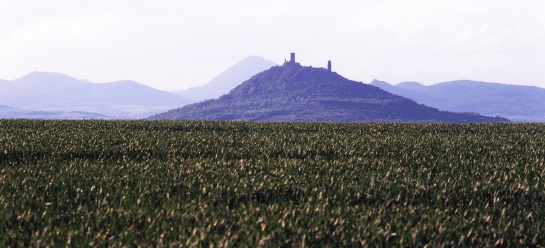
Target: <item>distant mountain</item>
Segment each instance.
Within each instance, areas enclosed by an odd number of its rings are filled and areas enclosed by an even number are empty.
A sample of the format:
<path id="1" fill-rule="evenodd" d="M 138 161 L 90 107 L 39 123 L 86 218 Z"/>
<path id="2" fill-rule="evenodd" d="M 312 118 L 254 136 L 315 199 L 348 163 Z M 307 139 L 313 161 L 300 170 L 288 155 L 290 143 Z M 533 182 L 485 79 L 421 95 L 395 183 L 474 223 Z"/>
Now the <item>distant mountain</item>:
<path id="1" fill-rule="evenodd" d="M 185 90 L 174 92 L 174 93 L 185 98 L 192 99 L 196 102 L 204 100 L 217 98 L 222 95 L 228 93 L 229 91 L 258 73 L 277 65 L 276 63 L 267 60 L 258 56 L 252 56 L 242 60 L 211 80 L 210 82 L 202 86 L 194 87 Z"/>
<path id="2" fill-rule="evenodd" d="M 381 88 L 392 93 L 412 99 L 419 103 L 434 107 L 442 110 L 460 112 L 473 112 L 485 115 L 497 116 L 502 116 L 514 121 L 531 122 L 545 122 L 545 89 L 537 87 L 529 86 L 510 85 L 497 83 L 479 82 L 467 80 L 458 80 L 460 81 L 445 82 L 427 86 L 420 84 L 416 87 L 407 87 L 407 83 L 401 83 L 397 85 L 391 85 L 384 82 L 374 81 L 370 84 Z"/>
<path id="3" fill-rule="evenodd" d="M 50 113 L 54 116 L 62 113 L 62 116 L 75 116 L 79 118 L 87 118 L 82 115 L 91 118 L 126 119 L 142 118 L 190 103 L 191 101 L 182 97 L 146 86 L 132 81 L 121 81 L 109 83 L 98 84 L 83 80 L 76 79 L 59 73 L 41 72 L 33 72 L 19 79 L 0 84 L 0 104 L 14 107 L 26 111 L 28 118 L 34 118 L 30 113 L 34 113 L 37 118 L 41 118 L 45 112 Z"/>
<path id="4" fill-rule="evenodd" d="M 396 85 L 396 86 L 400 88 L 412 90 L 417 90 L 421 89 L 426 86 L 417 82 L 403 82 Z"/>
<path id="5" fill-rule="evenodd" d="M 67 112 L 57 111 L 53 112 L 39 111 L 32 111 L 24 110 L 2 105 L 0 105 L 0 118 L 9 119 L 63 119 L 112 119 L 112 117 L 98 114 L 78 111 Z"/>
<path id="6" fill-rule="evenodd" d="M 414 100 L 418 103 L 425 104 L 422 102 L 425 102 L 427 106 L 436 107 L 427 103 L 434 102 L 438 102 L 442 100 L 440 99 L 428 94 L 417 91 L 412 89 L 417 89 L 421 87 L 421 86 L 426 87 L 422 84 L 408 83 L 401 83 L 395 86 L 387 83 L 388 82 L 380 81 L 376 79 L 369 84 L 378 87 L 390 93 Z M 453 111 L 456 112 L 472 112 L 470 111 Z M 439 110 L 444 110 L 443 108 Z"/>
<path id="7" fill-rule="evenodd" d="M 0 106 L 0 116 L 2 116 L 4 118 L 18 118 L 19 115 L 25 111 L 23 111 L 9 106 L 1 105 Z"/>
<path id="8" fill-rule="evenodd" d="M 349 80 L 335 73 L 323 68 L 304 67 L 294 62 L 288 62 L 282 66 L 276 66 L 256 75 L 220 98 L 186 106 L 153 116 L 149 119 L 204 120 L 240 120 L 263 121 L 315 121 L 338 122 L 449 122 L 465 123 L 470 122 L 506 122 L 508 119 L 488 117 L 474 114 L 463 114 L 440 111 L 434 108 L 424 106 L 406 98 L 389 93 L 377 87 Z"/>

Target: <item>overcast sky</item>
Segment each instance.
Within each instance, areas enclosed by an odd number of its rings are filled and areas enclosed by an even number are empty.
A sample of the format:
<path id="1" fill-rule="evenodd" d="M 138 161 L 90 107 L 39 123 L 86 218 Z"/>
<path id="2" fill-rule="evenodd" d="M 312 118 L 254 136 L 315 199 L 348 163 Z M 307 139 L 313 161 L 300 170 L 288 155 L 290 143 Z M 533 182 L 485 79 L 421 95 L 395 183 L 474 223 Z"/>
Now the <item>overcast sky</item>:
<path id="1" fill-rule="evenodd" d="M 129 79 L 163 90 L 177 90 L 204 84 L 232 65 L 248 56 L 257 55 L 280 64 L 294 51 L 301 65 L 326 66 L 328 60 L 333 60 L 333 70 L 350 79 L 367 83 L 375 79 L 396 83 L 407 81 L 415 81 L 427 84 L 463 79 L 545 87 L 545 1 L 538 0 L 300 0 L 92 0 L 0 0 L 0 79 L 13 80 L 33 71 L 45 71 L 58 72 L 94 82 L 107 82 Z"/>

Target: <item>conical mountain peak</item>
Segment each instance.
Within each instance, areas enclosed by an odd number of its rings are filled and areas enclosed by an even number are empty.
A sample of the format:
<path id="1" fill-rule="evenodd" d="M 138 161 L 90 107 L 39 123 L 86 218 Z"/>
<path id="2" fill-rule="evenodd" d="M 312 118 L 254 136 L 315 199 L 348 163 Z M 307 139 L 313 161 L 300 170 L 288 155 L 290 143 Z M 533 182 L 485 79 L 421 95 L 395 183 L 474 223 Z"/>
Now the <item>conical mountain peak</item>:
<path id="1" fill-rule="evenodd" d="M 249 79 L 254 75 L 276 65 L 275 63 L 258 56 L 250 56 L 240 61 L 212 79 L 211 81 L 204 85 L 190 88 L 185 90 L 174 92 L 176 94 L 196 101 L 200 101 L 210 99 L 217 98 L 224 94 L 228 93 L 232 89 L 243 82 Z"/>

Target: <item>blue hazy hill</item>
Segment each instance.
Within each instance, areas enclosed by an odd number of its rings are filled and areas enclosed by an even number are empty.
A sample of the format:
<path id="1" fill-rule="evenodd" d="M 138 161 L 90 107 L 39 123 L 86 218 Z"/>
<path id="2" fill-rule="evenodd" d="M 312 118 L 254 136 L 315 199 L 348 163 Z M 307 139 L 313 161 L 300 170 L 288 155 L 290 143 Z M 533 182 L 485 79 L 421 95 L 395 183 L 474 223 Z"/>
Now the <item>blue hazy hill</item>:
<path id="1" fill-rule="evenodd" d="M 79 118 L 84 113 L 91 118 L 125 119 L 142 118 L 190 103 L 192 101 L 168 92 L 158 90 L 132 81 L 122 81 L 107 83 L 92 83 L 88 81 L 74 78 L 60 73 L 42 72 L 34 72 L 15 80 L 0 82 L 0 104 L 8 106 L 25 111 L 25 118 L 41 118 L 44 112 L 62 113 L 67 112 L 75 113 L 73 118 Z M 63 114 L 63 118 L 70 118 L 70 114 Z M 37 113 L 34 117 L 33 113 Z"/>
<path id="2" fill-rule="evenodd" d="M 378 87 L 395 94 L 409 98 L 419 103 L 434 107 L 442 110 L 458 112 L 473 112 L 485 115 L 506 117 L 513 121 L 532 122 L 545 122 L 545 89 L 539 87 L 514 85 L 466 80 L 462 80 L 440 83 L 427 86 L 415 83 L 402 83 L 395 85 L 375 80 L 370 84 Z"/>
<path id="3" fill-rule="evenodd" d="M 229 91 L 258 73 L 277 65 L 277 64 L 258 56 L 250 56 L 237 63 L 215 77 L 208 83 L 204 85 L 190 88 L 185 90 L 178 91 L 174 93 L 185 98 L 194 100 L 196 102 L 204 100 L 217 98 L 229 92 Z"/>

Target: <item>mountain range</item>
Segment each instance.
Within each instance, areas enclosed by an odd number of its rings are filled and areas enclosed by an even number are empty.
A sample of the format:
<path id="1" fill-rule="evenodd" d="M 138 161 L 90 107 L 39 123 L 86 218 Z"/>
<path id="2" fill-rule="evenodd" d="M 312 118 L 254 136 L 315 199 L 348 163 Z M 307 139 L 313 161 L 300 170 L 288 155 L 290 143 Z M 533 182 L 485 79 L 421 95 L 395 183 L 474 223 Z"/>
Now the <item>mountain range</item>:
<path id="1" fill-rule="evenodd" d="M 140 119 L 178 107 L 195 102 L 219 97 L 257 73 L 276 65 L 275 63 L 258 56 L 250 56 L 237 63 L 218 75 L 205 85 L 174 92 L 161 91 L 129 80 L 98 84 L 74 78 L 60 73 L 46 72 L 34 72 L 12 81 L 0 80 L 0 118 L 27 118 L 50 119 Z"/>
<path id="2" fill-rule="evenodd" d="M 78 119 L 82 118 L 119 119 L 133 119 L 144 118 L 154 114 L 162 112 L 191 103 L 192 101 L 168 92 L 162 91 L 131 81 L 120 81 L 108 83 L 92 83 L 86 80 L 77 79 L 60 73 L 42 72 L 34 72 L 12 81 L 0 81 L 0 105 L 5 105 L 0 112 L 0 117 L 9 118 L 55 118 Z"/>
<path id="3" fill-rule="evenodd" d="M 349 80 L 324 68 L 317 68 L 302 66 L 294 61 L 290 61 L 281 66 L 275 66 L 254 76 L 218 99 L 209 100 L 189 105 L 150 117 L 150 119 L 199 120 L 239 120 L 262 121 L 314 121 L 337 122 L 454 122 L 459 123 L 482 122 L 509 122 L 504 118 L 483 116 L 476 114 L 464 114 L 442 111 L 416 103 L 412 100 L 390 93 L 377 87 L 359 82 Z"/>
<path id="4" fill-rule="evenodd" d="M 374 80 L 371 85 L 376 86 L 394 94 L 409 98 L 419 103 L 434 107 L 442 110 L 458 112 L 473 112 L 493 116 L 503 116 L 513 121 L 524 122 L 545 122 L 545 89 L 532 86 L 511 85 L 505 84 L 464 80 L 445 82 L 427 86 L 416 82 L 404 82 L 396 85 L 392 85 L 382 81 Z"/>
<path id="5" fill-rule="evenodd" d="M 0 118 L 79 119 L 140 119 L 200 101 L 223 97 L 223 103 L 232 104 L 224 101 L 232 96 L 229 92 L 258 73 L 278 66 L 274 63 L 258 56 L 251 56 L 237 63 L 215 77 L 208 84 L 176 92 L 165 92 L 129 80 L 98 84 L 57 73 L 43 72 L 35 72 L 15 80 L 0 80 Z M 545 89 L 537 87 L 513 85 L 465 80 L 445 82 L 427 86 L 416 82 L 405 82 L 395 85 L 376 80 L 369 84 L 394 94 L 413 100 L 417 103 L 450 112 L 469 112 L 489 116 L 501 116 L 517 122 L 545 122 Z M 262 99 L 254 99 L 262 104 L 267 101 L 278 104 L 283 101 L 294 103 L 296 101 L 288 99 L 295 92 L 283 91 L 282 85 L 279 92 L 267 91 L 267 95 L 261 95 Z M 291 114 L 272 118 L 280 120 L 300 120 L 305 118 Z M 324 101 L 301 95 L 297 98 L 305 99 L 315 105 Z M 396 116 L 378 118 L 378 120 L 396 120 Z M 311 87 L 328 87 L 328 85 L 317 84 Z M 251 119 L 255 117 L 249 115 L 238 119 Z M 321 118 L 316 117 L 312 120 L 323 120 L 324 111 Z M 320 91 L 309 87 L 308 92 Z M 241 111 L 227 108 L 224 111 Z M 277 98 L 266 100 L 269 95 Z M 286 106 L 279 109 L 279 111 L 286 111 Z M 252 86 L 253 92 L 260 87 Z M 342 98 L 342 96 L 328 96 L 335 98 Z M 187 117 L 183 118 L 196 118 L 196 116 Z M 339 115 L 333 111 L 332 115 Z M 213 119 L 220 115 L 214 117 L 206 116 Z M 343 117 L 344 122 L 349 120 Z M 280 94 L 286 94 L 285 98 Z M 320 75 L 327 77 L 331 75 Z"/>
<path id="6" fill-rule="evenodd" d="M 192 99 L 196 102 L 211 99 L 217 98 L 229 92 L 229 91 L 258 73 L 268 69 L 273 66 L 276 66 L 277 64 L 258 56 L 250 56 L 232 66 L 222 73 L 215 77 L 208 83 L 202 86 L 193 87 L 185 90 L 173 92 L 173 93 L 188 99 Z"/>

